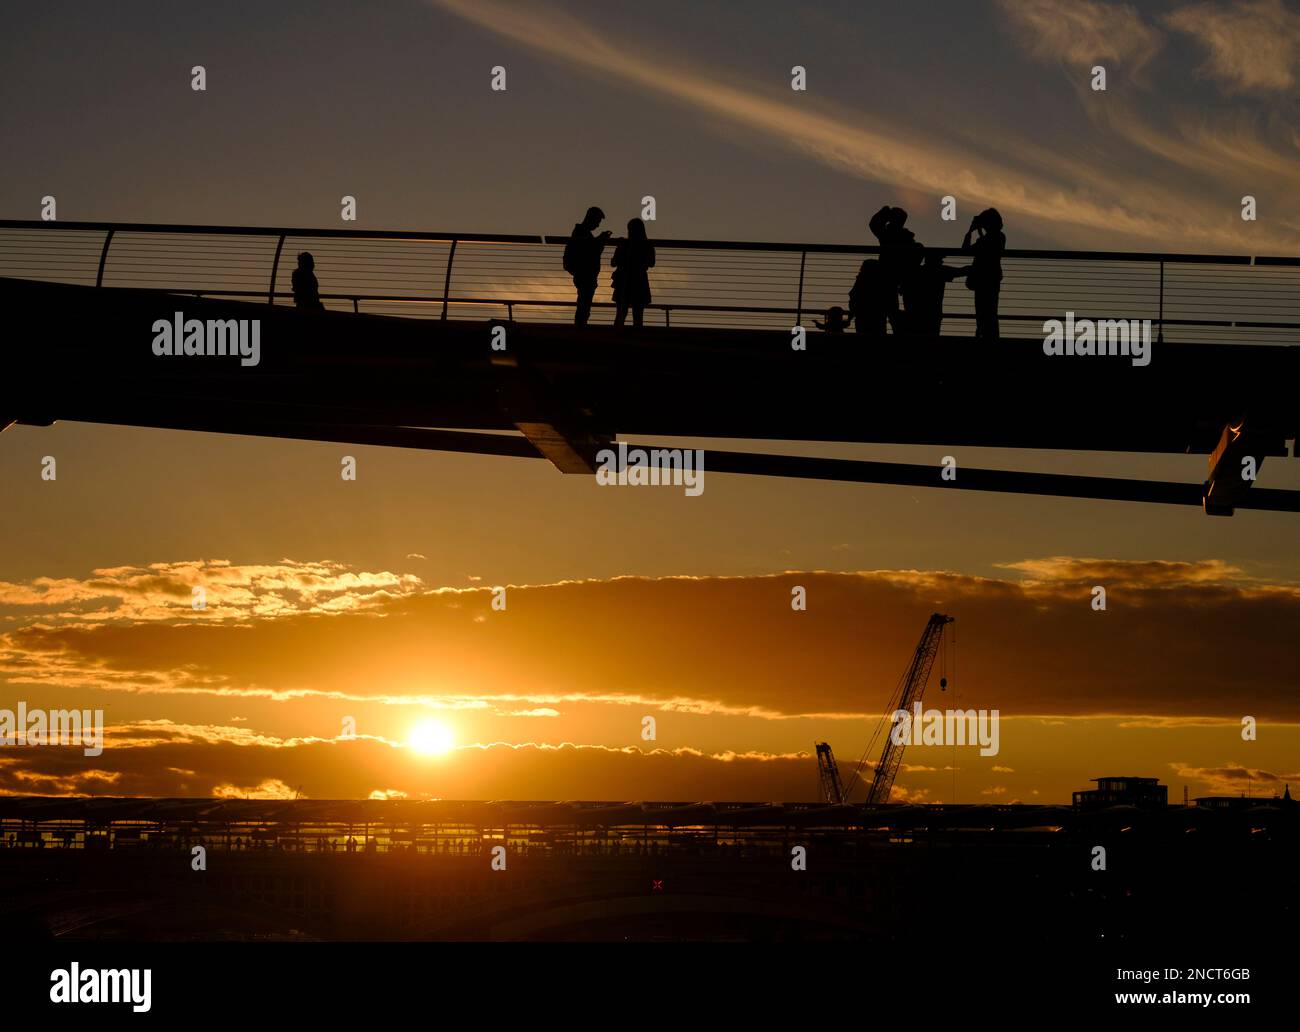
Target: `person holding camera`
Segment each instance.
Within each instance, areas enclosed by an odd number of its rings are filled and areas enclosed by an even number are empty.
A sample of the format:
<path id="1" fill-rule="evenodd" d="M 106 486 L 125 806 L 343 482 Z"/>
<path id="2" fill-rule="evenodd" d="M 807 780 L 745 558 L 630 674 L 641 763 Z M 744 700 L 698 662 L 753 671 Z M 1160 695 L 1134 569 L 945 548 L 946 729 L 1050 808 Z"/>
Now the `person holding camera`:
<path id="1" fill-rule="evenodd" d="M 974 256 L 965 284 L 975 293 L 976 335 L 977 339 L 995 340 L 999 339 L 998 307 L 1002 271 L 1000 261 L 1006 246 L 1002 217 L 996 209 L 989 207 L 975 216 L 963 240 L 962 251 Z"/>

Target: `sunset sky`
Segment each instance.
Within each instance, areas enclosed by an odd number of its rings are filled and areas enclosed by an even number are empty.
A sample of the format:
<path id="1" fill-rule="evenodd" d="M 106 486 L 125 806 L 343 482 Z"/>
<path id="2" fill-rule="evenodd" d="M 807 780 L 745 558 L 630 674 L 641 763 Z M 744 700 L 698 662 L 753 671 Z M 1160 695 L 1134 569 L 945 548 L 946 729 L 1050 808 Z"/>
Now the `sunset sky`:
<path id="1" fill-rule="evenodd" d="M 956 668 L 947 697 L 932 684 L 929 703 L 1000 710 L 1001 754 L 909 748 L 894 799 L 1061 803 L 1098 775 L 1144 774 L 1191 793 L 1272 793 L 1300 780 L 1300 525 L 1293 514 L 1247 512 L 1212 520 L 1195 509 L 710 475 L 698 499 L 670 489 L 607 489 L 539 462 L 59 423 L 0 435 L 0 707 L 104 708 L 110 734 L 102 757 L 60 748 L 0 748 L 0 793 L 368 797 L 800 800 L 816 797 L 815 740 L 830 740 L 843 768 L 858 759 L 931 611 L 956 616 Z M 56 195 L 60 220 L 334 227 L 343 193 L 358 197 L 358 227 L 559 234 L 595 202 L 619 225 L 655 194 L 657 237 L 864 242 L 867 217 L 886 201 L 906 206 L 921 240 L 955 246 L 964 227 L 939 221 L 939 197 L 954 193 L 965 211 L 996 204 L 1013 246 L 1300 254 L 1299 13 L 1279 2 L 1112 4 L 1059 0 L 959 4 L 757 3 L 556 4 L 445 0 L 391 4 L 45 5 L 7 17 L 0 52 L 3 217 L 38 218 L 42 195 Z M 961 451 L 964 465 L 1201 481 L 1206 458 Z M 942 448 L 823 446 L 827 455 L 937 463 Z M 1300 488 L 1293 460 L 1269 459 L 1260 486 Z M 414 730 L 433 721 L 452 747 L 432 754 L 411 747 Z M 809 91 L 789 90 L 792 65 L 807 66 Z M 1088 89 L 1090 67 L 1108 67 L 1107 92 Z M 206 65 L 208 92 L 190 91 L 191 65 Z M 339 480 L 343 453 L 358 456 L 358 480 Z M 1242 195 L 1258 197 L 1259 221 L 1240 220 Z M 508 68 L 508 91 L 488 89 L 492 66 Z M 44 455 L 58 457 L 58 481 L 40 479 Z M 807 588 L 808 611 L 791 610 L 791 587 Z M 1240 737 L 1245 715 L 1261 722 L 1257 742 Z M 1107 611 L 1091 609 L 1093 585 L 1107 587 Z M 657 718 L 657 740 L 641 740 L 644 716 Z M 507 586 L 505 611 L 489 606 L 495 585 Z M 192 587 L 206 588 L 207 609 L 191 610 Z"/>

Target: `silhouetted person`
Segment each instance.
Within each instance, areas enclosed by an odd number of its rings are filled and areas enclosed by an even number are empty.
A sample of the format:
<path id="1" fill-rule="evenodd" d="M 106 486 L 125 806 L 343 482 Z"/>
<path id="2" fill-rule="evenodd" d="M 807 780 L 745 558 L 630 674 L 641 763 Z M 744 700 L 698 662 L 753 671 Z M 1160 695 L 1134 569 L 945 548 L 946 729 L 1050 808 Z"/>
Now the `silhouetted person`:
<path id="1" fill-rule="evenodd" d="M 1000 286 L 1002 275 L 1000 260 L 1006 246 L 1002 217 L 996 209 L 989 208 L 975 216 L 963 240 L 962 250 L 975 256 L 965 282 L 975 294 L 976 338 L 994 340 L 999 339 L 998 309 Z"/>
<path id="2" fill-rule="evenodd" d="M 886 334 L 886 319 L 897 307 L 897 292 L 891 285 L 880 261 L 869 259 L 862 262 L 858 275 L 849 295 L 849 309 L 858 333 L 873 338 L 883 338 Z"/>
<path id="3" fill-rule="evenodd" d="M 601 224 L 605 216 L 600 208 L 594 206 L 589 209 L 581 222 L 575 225 L 563 254 L 563 267 L 572 277 L 577 293 L 577 301 L 575 309 L 575 325 L 586 325 L 589 318 L 600 269 L 603 250 L 611 234 L 608 230 L 596 237 L 592 231 Z"/>
<path id="4" fill-rule="evenodd" d="M 853 317 L 850 313 L 847 317 L 844 308 L 837 306 L 827 309 L 825 322 L 815 319 L 814 323 L 817 328 L 829 333 L 843 333 Z"/>
<path id="5" fill-rule="evenodd" d="M 644 224 L 640 218 L 633 218 L 627 224 L 628 236 L 616 246 L 610 263 L 614 267 L 613 280 L 613 297 L 616 307 L 615 326 L 623 327 L 629 307 L 632 311 L 634 327 L 642 327 L 645 308 L 652 300 L 647 271 L 655 265 L 655 249 L 648 241 Z"/>
<path id="6" fill-rule="evenodd" d="M 895 333 L 902 332 L 903 328 L 899 313 L 898 294 L 903 284 L 919 262 L 922 248 L 915 240 L 914 234 L 904 227 L 909 214 L 903 209 L 885 205 L 869 221 L 869 227 L 880 243 L 880 259 L 883 282 L 882 298 L 886 303 L 886 315 Z"/>
<path id="7" fill-rule="evenodd" d="M 972 267 L 949 267 L 944 265 L 941 252 L 932 249 L 925 251 L 925 262 L 913 271 L 903 285 L 905 325 L 908 332 L 916 335 L 939 336 L 941 328 L 944 296 L 947 283 L 953 279 L 968 273 Z"/>
<path id="8" fill-rule="evenodd" d="M 298 265 L 292 275 L 292 287 L 295 304 L 298 308 L 311 311 L 324 311 L 319 295 L 318 282 L 314 272 L 314 259 L 311 253 L 303 252 L 298 255 Z"/>

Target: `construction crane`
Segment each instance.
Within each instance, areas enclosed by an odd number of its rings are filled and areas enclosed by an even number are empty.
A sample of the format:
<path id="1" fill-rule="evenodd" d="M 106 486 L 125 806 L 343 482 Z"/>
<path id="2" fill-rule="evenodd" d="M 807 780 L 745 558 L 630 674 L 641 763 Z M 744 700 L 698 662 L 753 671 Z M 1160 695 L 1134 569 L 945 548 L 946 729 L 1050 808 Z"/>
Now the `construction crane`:
<path id="1" fill-rule="evenodd" d="M 882 730 L 887 728 L 883 747 L 866 800 L 868 804 L 878 805 L 888 802 L 906 743 L 896 744 L 892 732 L 894 712 L 901 711 L 911 713 L 913 704 L 921 701 L 943 638 L 945 627 L 955 619 L 938 612 L 930 616 L 910 663 L 896 687 L 883 717 L 847 785 L 840 789 L 840 776 L 828 743 L 817 743 L 817 755 L 824 801 L 846 802 Z M 831 798 L 828 783 L 840 792 L 838 798 Z M 946 688 L 946 678 L 941 678 L 941 687 Z"/>
<path id="2" fill-rule="evenodd" d="M 816 747 L 822 802 L 837 805 L 844 803 L 844 792 L 836 762 L 830 745 L 826 742 L 817 742 Z"/>

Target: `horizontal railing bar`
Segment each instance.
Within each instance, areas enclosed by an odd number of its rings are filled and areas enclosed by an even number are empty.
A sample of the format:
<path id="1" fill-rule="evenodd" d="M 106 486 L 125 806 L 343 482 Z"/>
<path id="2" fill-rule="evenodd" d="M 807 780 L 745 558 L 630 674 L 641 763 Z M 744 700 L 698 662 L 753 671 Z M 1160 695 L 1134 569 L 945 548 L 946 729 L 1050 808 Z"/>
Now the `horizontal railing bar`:
<path id="1" fill-rule="evenodd" d="M 485 298 L 428 296 L 418 297 L 350 293 L 320 293 L 321 300 L 360 301 L 394 304 L 456 305 L 573 308 L 576 301 L 548 299 Z M 800 311 L 794 307 L 774 307 L 660 303 L 652 303 L 644 307 L 652 310 L 713 312 L 753 314 L 796 314 Z M 1300 329 L 1300 322 L 1186 319 L 1165 318 L 1162 324 L 1166 326 L 1193 326 L 1262 329 Z M 230 289 L 196 290 L 184 288 L 150 288 L 118 287 L 127 290 L 143 290 L 199 297 L 267 297 L 266 291 Z M 1001 321 L 1037 322 L 1060 318 L 1060 313 L 999 313 Z M 976 317 L 973 312 L 944 312 L 941 318 L 972 320 Z M 1132 317 L 1093 315 L 1079 315 L 1095 321 L 1111 319 L 1130 322 Z M 615 302 L 592 301 L 593 307 L 616 308 Z M 273 297 L 287 299 L 293 297 L 292 292 L 277 291 Z"/>
<path id="2" fill-rule="evenodd" d="M 540 245 L 544 242 L 541 235 L 440 233 L 396 230 L 303 229 L 264 227 L 217 226 L 100 222 L 78 222 L 27 220 L 0 220 L 0 228 L 52 230 L 112 230 L 124 233 L 191 234 L 290 237 L 389 239 L 447 242 L 454 240 L 469 242 L 531 243 Z"/>
<path id="3" fill-rule="evenodd" d="M 567 242 L 569 234 L 527 235 L 479 233 L 453 233 L 398 230 L 328 229 L 105 222 L 73 222 L 0 219 L 0 228 L 52 231 L 105 231 L 110 229 L 120 233 L 201 234 L 311 238 L 389 239 L 419 241 L 526 244 L 560 246 Z M 1038 249 L 1006 249 L 1003 258 L 1092 261 L 1160 262 L 1191 264 L 1247 265 L 1300 265 L 1300 258 L 1160 252 L 1093 251 Z M 757 251 L 801 253 L 879 254 L 878 245 L 692 240 L 668 238 L 652 240 L 656 247 L 687 250 Z M 934 247 L 936 251 L 953 258 L 965 254 L 960 248 Z"/>

